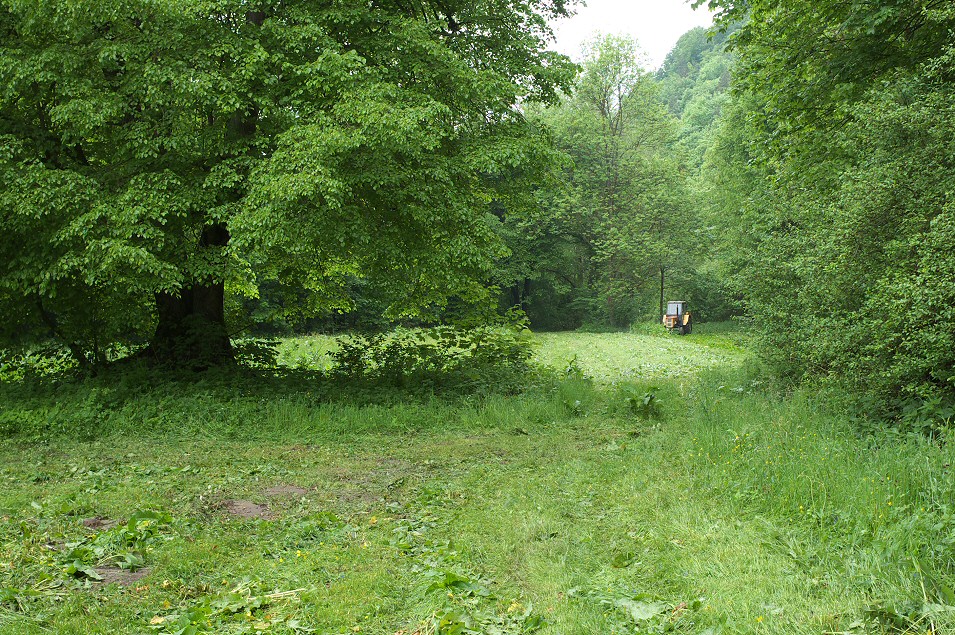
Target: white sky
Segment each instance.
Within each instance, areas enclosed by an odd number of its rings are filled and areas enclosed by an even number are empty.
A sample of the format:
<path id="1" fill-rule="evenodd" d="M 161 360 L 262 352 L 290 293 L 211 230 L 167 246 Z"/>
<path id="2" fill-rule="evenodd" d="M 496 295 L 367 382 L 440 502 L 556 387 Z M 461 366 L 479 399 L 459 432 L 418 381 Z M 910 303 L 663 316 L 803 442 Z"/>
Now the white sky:
<path id="1" fill-rule="evenodd" d="M 581 44 L 597 33 L 630 35 L 635 38 L 646 53 L 649 69 L 656 69 L 661 65 L 668 53 L 684 33 L 697 26 L 708 27 L 712 25 L 712 17 L 704 6 L 694 11 L 689 3 L 682 0 L 587 0 L 587 6 L 577 6 L 577 16 L 555 22 L 556 50 L 579 61 Z"/>

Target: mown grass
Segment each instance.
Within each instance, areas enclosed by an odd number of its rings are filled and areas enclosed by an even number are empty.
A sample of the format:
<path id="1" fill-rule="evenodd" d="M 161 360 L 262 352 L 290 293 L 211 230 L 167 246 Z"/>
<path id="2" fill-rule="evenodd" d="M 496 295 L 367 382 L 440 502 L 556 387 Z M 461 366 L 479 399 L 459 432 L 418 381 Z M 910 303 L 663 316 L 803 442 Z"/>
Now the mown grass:
<path id="1" fill-rule="evenodd" d="M 76 384 L 3 386 L 0 419 L 7 431 L 0 449 L 0 633 L 299 633 L 529 632 L 550 633 L 939 633 L 952 631 L 955 510 L 951 445 L 911 436 L 861 437 L 855 422 L 831 412 L 811 394 L 776 396 L 748 361 L 740 339 L 731 333 L 704 333 L 681 339 L 636 334 L 544 335 L 537 355 L 559 371 L 523 394 L 441 397 L 390 390 L 349 392 L 306 379 L 231 378 L 156 382 L 134 377 Z M 67 572 L 79 554 L 106 573 L 131 552 L 142 558 L 144 576 L 123 586 L 96 584 L 81 571 Z M 236 501 L 269 506 L 264 518 L 236 517 Z M 108 521 L 130 519 L 138 509 L 159 512 L 159 517 L 109 528 Z M 580 372 L 564 373 L 575 354 Z"/>
<path id="2" fill-rule="evenodd" d="M 564 333 L 544 333 L 537 336 L 541 344 L 537 352 L 537 359 L 543 364 L 557 368 L 565 368 L 574 360 L 600 383 L 607 383 L 648 379 L 685 379 L 699 376 L 701 371 L 718 368 L 736 368 L 745 363 L 749 356 L 744 346 L 745 338 L 738 330 L 729 330 L 722 325 L 700 325 L 692 337 L 683 337 L 668 333 L 657 324 L 641 325 L 634 332 L 606 333 L 577 333 L 570 337 Z"/>

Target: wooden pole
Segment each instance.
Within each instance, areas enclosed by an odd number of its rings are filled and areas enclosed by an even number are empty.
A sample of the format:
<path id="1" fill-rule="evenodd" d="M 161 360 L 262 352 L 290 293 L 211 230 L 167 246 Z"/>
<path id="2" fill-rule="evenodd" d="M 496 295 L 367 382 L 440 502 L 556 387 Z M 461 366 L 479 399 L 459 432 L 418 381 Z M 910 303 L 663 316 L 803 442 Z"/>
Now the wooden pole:
<path id="1" fill-rule="evenodd" d="M 665 316 L 665 270 L 663 266 L 660 269 L 661 278 L 660 291 L 660 320 L 662 321 Z"/>

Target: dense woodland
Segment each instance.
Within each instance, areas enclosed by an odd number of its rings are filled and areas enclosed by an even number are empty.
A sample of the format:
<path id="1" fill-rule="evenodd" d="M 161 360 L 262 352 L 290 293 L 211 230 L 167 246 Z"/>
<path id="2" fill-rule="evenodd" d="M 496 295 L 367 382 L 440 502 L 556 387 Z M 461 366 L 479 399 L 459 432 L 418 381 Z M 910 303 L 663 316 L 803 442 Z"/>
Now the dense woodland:
<path id="1" fill-rule="evenodd" d="M 955 7 L 949 1 L 883 2 L 714 2 L 725 24 L 744 23 L 731 42 L 739 57 L 734 77 L 734 97 L 726 109 L 703 168 L 709 217 L 717 229 L 720 269 L 762 338 L 765 355 L 779 373 L 800 379 L 835 378 L 865 398 L 869 412 L 898 414 L 914 425 L 948 425 L 955 405 L 955 322 L 953 318 L 953 210 L 955 105 Z"/>
<path id="2" fill-rule="evenodd" d="M 955 8 L 940 0 L 823 2 L 710 1 L 720 18 L 716 29 L 687 32 L 656 73 L 646 67 L 637 42 L 612 36 L 594 38 L 578 66 L 548 50 L 549 19 L 573 13 L 573 5 L 557 0 L 462 2 L 244 2 L 224 0 L 167 4 L 115 0 L 75 6 L 65 2 L 0 4 L 0 295 L 3 341 L 12 351 L 55 341 L 89 372 L 127 355 L 199 367 L 233 360 L 232 340 L 246 336 L 321 330 L 383 330 L 391 325 L 476 324 L 519 309 L 537 330 L 624 328 L 658 318 L 661 279 L 668 298 L 689 300 L 699 320 L 740 319 L 756 332 L 765 358 L 780 376 L 799 381 L 828 378 L 850 389 L 869 413 L 933 422 L 951 420 L 955 401 L 953 160 L 955 145 Z"/>

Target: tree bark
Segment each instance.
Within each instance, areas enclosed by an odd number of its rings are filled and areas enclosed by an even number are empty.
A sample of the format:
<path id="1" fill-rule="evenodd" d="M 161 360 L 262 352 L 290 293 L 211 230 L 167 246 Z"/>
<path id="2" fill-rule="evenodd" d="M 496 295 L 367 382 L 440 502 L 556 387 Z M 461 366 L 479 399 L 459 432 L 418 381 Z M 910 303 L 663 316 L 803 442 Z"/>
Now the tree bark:
<path id="1" fill-rule="evenodd" d="M 198 370 L 234 362 L 234 355 L 225 323 L 224 306 L 224 282 L 219 280 L 184 287 L 179 294 L 160 293 L 156 295 L 157 326 L 148 351 L 151 357 L 160 362 L 189 367 Z M 230 234 L 223 224 L 205 227 L 200 244 L 202 248 L 227 246 Z"/>

